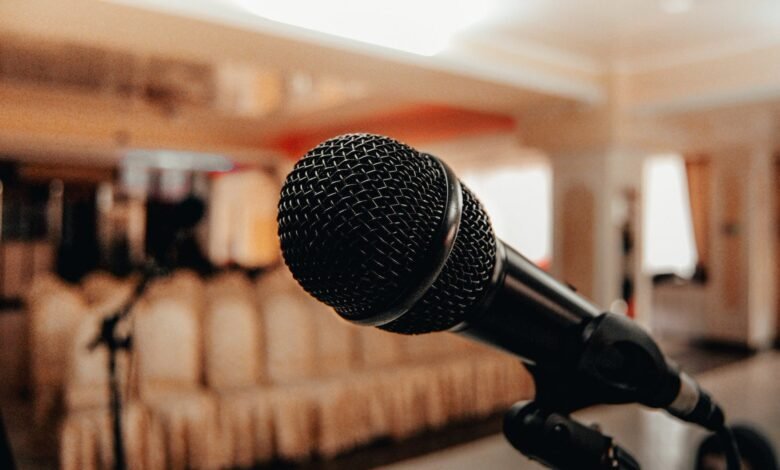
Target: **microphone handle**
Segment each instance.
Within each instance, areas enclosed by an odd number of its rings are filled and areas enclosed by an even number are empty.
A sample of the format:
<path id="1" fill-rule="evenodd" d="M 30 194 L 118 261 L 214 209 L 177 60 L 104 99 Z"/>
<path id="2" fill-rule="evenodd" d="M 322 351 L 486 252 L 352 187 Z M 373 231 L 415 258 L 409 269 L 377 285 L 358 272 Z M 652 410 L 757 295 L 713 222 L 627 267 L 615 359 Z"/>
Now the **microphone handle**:
<path id="1" fill-rule="evenodd" d="M 604 313 L 569 287 L 561 283 L 509 246 L 497 239 L 497 261 L 492 287 L 482 302 L 466 320 L 451 330 L 520 357 L 534 377 L 536 388 L 536 401 L 549 409 L 567 413 L 598 404 L 640 403 L 651 407 L 664 409 L 680 419 L 714 429 L 723 425 L 723 413 L 710 397 L 687 375 L 681 372 L 668 361 L 648 333 L 633 321 L 621 315 Z"/>
<path id="2" fill-rule="evenodd" d="M 578 294 L 572 288 L 561 283 L 511 247 L 497 239 L 497 259 L 493 285 L 483 301 L 465 321 L 451 330 L 519 356 L 528 364 L 548 364 L 571 360 L 579 352 L 582 332 L 586 324 L 602 312 Z"/>

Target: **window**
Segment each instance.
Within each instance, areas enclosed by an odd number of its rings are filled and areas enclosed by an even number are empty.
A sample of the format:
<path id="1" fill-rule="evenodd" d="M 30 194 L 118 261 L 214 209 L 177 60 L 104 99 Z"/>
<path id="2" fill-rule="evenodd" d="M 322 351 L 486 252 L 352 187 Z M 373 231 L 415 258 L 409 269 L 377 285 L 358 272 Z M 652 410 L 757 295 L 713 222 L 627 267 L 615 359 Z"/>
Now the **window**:
<path id="1" fill-rule="evenodd" d="M 476 170 L 464 173 L 462 179 L 471 190 L 476 194 L 490 216 L 496 235 L 531 260 L 544 267 L 549 266 L 552 240 L 551 227 L 552 210 L 551 171 L 548 163 L 544 161 L 530 161 L 516 165 L 496 167 L 485 170 Z"/>
<path id="2" fill-rule="evenodd" d="M 698 257 L 694 237 L 684 158 L 678 155 L 660 155 L 649 158 L 644 164 L 643 219 L 643 250 L 642 259 L 644 272 L 651 275 L 672 273 L 684 277 L 690 277 L 694 272 Z"/>

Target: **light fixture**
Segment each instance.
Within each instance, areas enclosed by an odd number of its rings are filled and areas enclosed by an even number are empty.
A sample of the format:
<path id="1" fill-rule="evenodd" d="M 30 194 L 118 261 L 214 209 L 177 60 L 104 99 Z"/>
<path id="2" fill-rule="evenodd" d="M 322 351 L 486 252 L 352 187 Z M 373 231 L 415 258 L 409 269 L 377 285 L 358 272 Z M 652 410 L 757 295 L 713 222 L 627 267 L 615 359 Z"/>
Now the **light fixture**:
<path id="1" fill-rule="evenodd" d="M 444 50 L 453 36 L 478 22 L 486 16 L 489 10 L 489 1 L 445 0 L 281 0 L 226 0 L 260 17 L 281 23 L 367 43 L 427 56 L 434 55 Z"/>

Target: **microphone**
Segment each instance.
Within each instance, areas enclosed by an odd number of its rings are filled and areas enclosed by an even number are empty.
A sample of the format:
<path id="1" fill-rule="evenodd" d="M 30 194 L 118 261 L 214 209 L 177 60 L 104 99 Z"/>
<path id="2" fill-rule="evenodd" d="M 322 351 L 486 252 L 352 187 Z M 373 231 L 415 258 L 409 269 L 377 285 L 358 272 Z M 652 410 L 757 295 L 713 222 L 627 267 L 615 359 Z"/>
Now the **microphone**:
<path id="1" fill-rule="evenodd" d="M 645 330 L 623 316 L 603 312 L 569 287 L 557 281 L 494 235 L 488 216 L 477 199 L 441 160 L 387 137 L 368 134 L 348 134 L 325 141 L 307 153 L 285 179 L 279 204 L 278 229 L 284 260 L 298 283 L 311 295 L 331 307 L 345 320 L 401 334 L 421 334 L 447 330 L 476 339 L 520 357 L 534 377 L 537 391 L 535 402 L 552 404 L 564 414 L 596 404 L 638 403 L 666 410 L 678 418 L 715 430 L 725 425 L 722 411 L 692 379 L 667 360 Z"/>

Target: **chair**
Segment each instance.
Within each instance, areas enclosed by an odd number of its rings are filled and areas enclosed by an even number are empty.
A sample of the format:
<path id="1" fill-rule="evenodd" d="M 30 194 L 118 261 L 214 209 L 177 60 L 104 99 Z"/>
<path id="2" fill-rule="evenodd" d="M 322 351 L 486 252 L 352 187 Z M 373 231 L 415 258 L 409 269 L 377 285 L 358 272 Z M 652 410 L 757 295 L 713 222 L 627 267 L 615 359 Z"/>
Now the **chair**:
<path id="1" fill-rule="evenodd" d="M 273 385 L 287 384 L 307 380 L 315 376 L 317 371 L 316 342 L 317 338 L 313 315 L 310 309 L 311 305 L 306 299 L 288 289 L 271 293 L 262 303 L 262 322 L 263 326 L 267 377 L 269 383 Z"/>
<path id="2" fill-rule="evenodd" d="M 150 287 L 149 294 L 139 304 L 134 316 L 134 355 L 136 359 L 140 399 L 150 408 L 153 417 L 163 429 L 165 438 L 166 468 L 211 468 L 219 466 L 217 424 L 217 410 L 215 397 L 202 387 L 202 355 L 200 310 L 202 299 L 202 288 L 198 290 L 198 281 L 186 273 L 181 273 L 160 281 Z"/>
<path id="3" fill-rule="evenodd" d="M 360 392 L 362 382 L 356 379 L 356 327 L 338 319 L 325 307 L 306 296 L 285 268 L 265 277 L 258 286 L 257 293 L 262 315 L 266 363 L 276 440 L 275 452 L 279 457 L 290 460 L 304 459 L 313 453 L 332 455 L 372 438 L 363 415 L 368 408 L 367 394 Z"/>
<path id="4" fill-rule="evenodd" d="M 67 410 L 78 410 L 93 407 L 108 407 L 108 381 L 107 372 L 108 350 L 103 346 L 91 351 L 88 346 L 98 336 L 104 318 L 115 313 L 128 302 L 135 288 L 134 282 L 127 280 L 121 280 L 107 273 L 96 272 L 86 275 L 82 283 L 82 290 L 89 303 L 89 307 L 75 330 L 68 353 L 67 364 L 67 374 L 65 382 L 65 401 Z M 120 350 L 117 360 L 117 368 L 122 385 L 126 390 L 130 373 L 129 356 Z M 130 331 L 130 317 L 119 324 L 116 333 L 120 336 L 126 336 Z"/>
<path id="5" fill-rule="evenodd" d="M 109 404 L 108 379 L 107 363 L 108 359 L 108 351 L 104 345 L 90 351 L 89 346 L 100 331 L 103 317 L 94 311 L 88 311 L 77 327 L 68 352 L 66 372 L 64 383 L 65 397 L 65 407 L 67 412 L 100 407 L 107 409 Z M 127 390 L 130 364 L 127 352 L 119 351 L 117 359 L 117 370 L 122 390 Z M 118 330 L 120 335 L 126 334 L 128 326 L 126 322 Z"/>
<path id="6" fill-rule="evenodd" d="M 368 328 L 362 327 L 357 332 L 357 341 L 358 345 L 357 360 L 361 367 L 371 369 L 377 369 L 400 365 L 405 361 L 405 355 L 403 349 L 403 345 L 407 339 L 397 334 L 383 331 L 373 328 Z"/>
<path id="7" fill-rule="evenodd" d="M 107 369 L 108 351 L 104 346 L 91 351 L 87 348 L 99 331 L 104 315 L 104 309 L 89 312 L 78 327 L 70 352 L 65 387 L 66 414 L 60 437 L 61 447 L 61 467 L 66 468 L 113 468 L 112 434 Z M 122 431 L 128 468 L 153 469 L 164 466 L 163 432 L 159 422 L 155 422 L 134 394 L 130 383 L 131 373 L 130 357 L 124 352 L 118 352 L 117 369 L 123 403 Z M 129 325 L 128 320 L 118 326 L 118 334 L 126 335 Z"/>
<path id="8" fill-rule="evenodd" d="M 113 313 L 127 301 L 135 288 L 135 280 L 131 279 L 121 279 L 114 276 L 109 273 L 101 271 L 96 271 L 86 275 L 81 282 L 81 289 L 87 301 L 93 309 L 101 311 L 105 314 L 109 314 Z"/>
<path id="9" fill-rule="evenodd" d="M 273 425 L 269 392 L 259 387 L 265 375 L 259 314 L 252 297 L 252 286 L 244 276 L 238 273 L 228 273 L 216 277 L 207 284 L 208 299 L 204 315 L 204 334 L 205 376 L 208 387 L 214 391 L 218 401 L 220 442 L 220 462 L 228 467 L 249 466 L 256 462 L 270 459 L 273 455 Z"/>
<path id="10" fill-rule="evenodd" d="M 50 418 L 61 397 L 66 368 L 66 364 L 71 342 L 79 324 L 86 315 L 88 308 L 86 301 L 77 289 L 46 276 L 39 281 L 33 281 L 28 300 L 30 330 L 31 376 L 35 422 L 40 425 Z"/>
<path id="11" fill-rule="evenodd" d="M 315 338 L 315 375 L 323 377 L 336 377 L 351 373 L 359 367 L 358 348 L 358 336 L 360 328 L 340 318 L 328 307 L 308 297 L 301 297 L 306 301 L 309 314 L 307 319 L 313 326 Z"/>
<path id="12" fill-rule="evenodd" d="M 114 468 L 113 444 L 110 412 L 108 408 L 93 408 L 66 413 L 60 436 L 60 467 L 64 470 L 98 470 Z M 128 468 L 135 470 L 155 470 L 166 467 L 163 429 L 152 418 L 143 406 L 136 402 L 125 406 L 122 414 L 123 430 L 123 439 Z"/>

